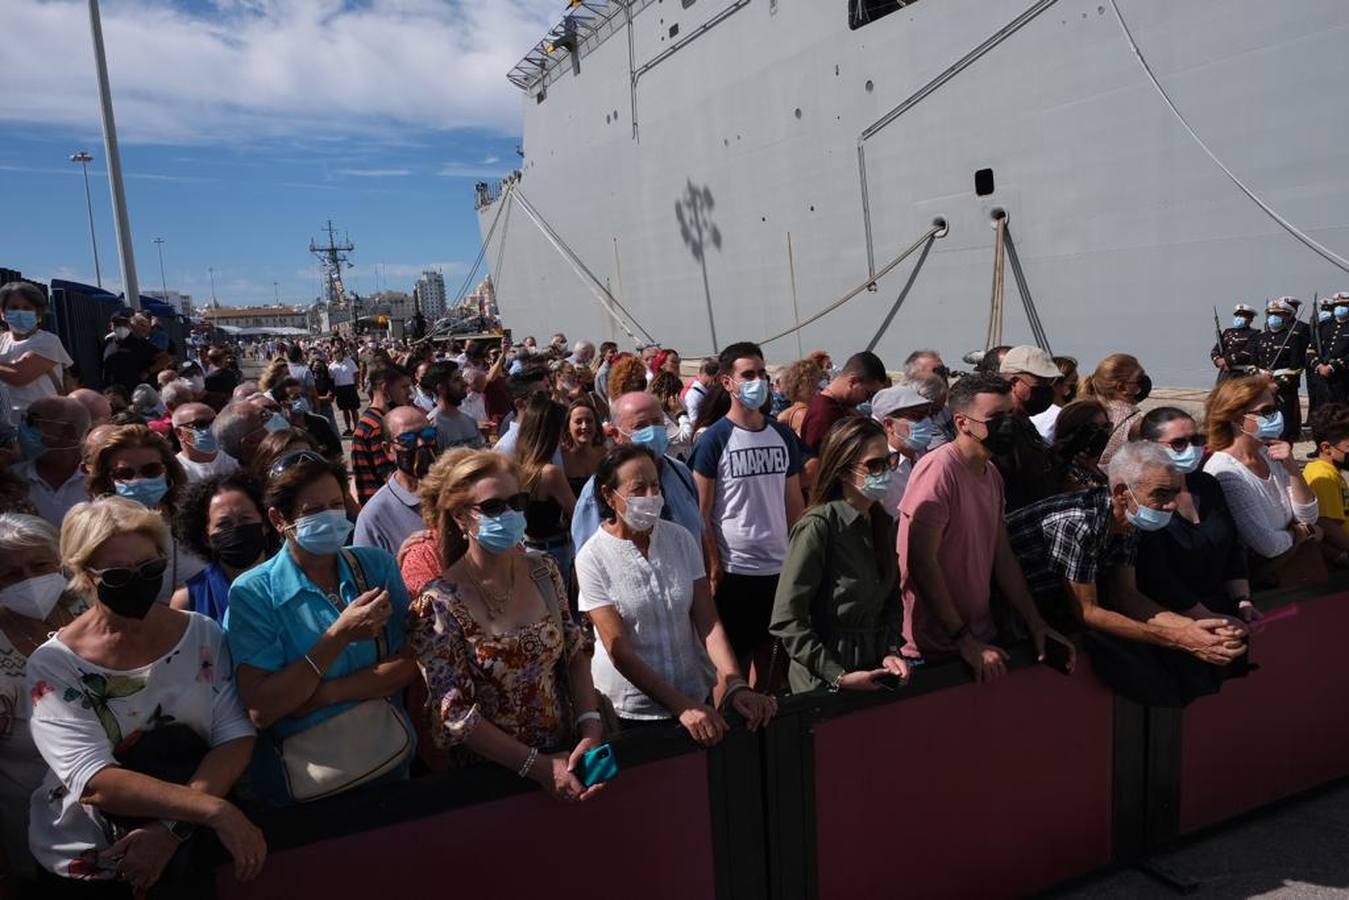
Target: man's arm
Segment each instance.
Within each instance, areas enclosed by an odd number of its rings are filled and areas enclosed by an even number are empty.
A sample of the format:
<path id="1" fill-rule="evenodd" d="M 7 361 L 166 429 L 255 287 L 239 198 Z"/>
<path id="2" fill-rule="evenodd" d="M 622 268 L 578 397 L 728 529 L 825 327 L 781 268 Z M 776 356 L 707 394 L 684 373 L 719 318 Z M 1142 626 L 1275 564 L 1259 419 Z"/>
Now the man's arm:
<path id="1" fill-rule="evenodd" d="M 1005 523 L 1000 526 L 995 553 L 993 571 L 995 583 L 1027 624 L 1036 648 L 1037 658 L 1043 659 L 1045 635 L 1049 634 L 1072 648 L 1072 643 L 1049 627 L 1042 617 L 1027 584 L 1019 562 L 1013 552 Z"/>
<path id="2" fill-rule="evenodd" d="M 985 644 L 969 633 L 956 607 L 942 570 L 938 554 L 941 538 L 941 528 L 910 519 L 908 528 L 909 550 L 907 557 L 910 573 L 916 589 L 917 599 L 938 621 L 947 635 L 961 634 L 956 643 L 961 656 L 974 672 L 977 681 L 992 680 L 1005 673 L 1006 654 L 998 648 Z"/>
<path id="3" fill-rule="evenodd" d="M 804 499 L 800 484 L 800 478 L 797 474 L 787 478 L 785 484 L 785 497 L 787 525 L 790 530 L 804 512 Z"/>
<path id="4" fill-rule="evenodd" d="M 695 472 L 694 476 L 698 497 L 698 502 L 703 521 L 702 540 L 711 590 L 714 596 L 721 577 L 721 566 L 717 535 L 713 514 L 715 499 L 716 480 Z"/>

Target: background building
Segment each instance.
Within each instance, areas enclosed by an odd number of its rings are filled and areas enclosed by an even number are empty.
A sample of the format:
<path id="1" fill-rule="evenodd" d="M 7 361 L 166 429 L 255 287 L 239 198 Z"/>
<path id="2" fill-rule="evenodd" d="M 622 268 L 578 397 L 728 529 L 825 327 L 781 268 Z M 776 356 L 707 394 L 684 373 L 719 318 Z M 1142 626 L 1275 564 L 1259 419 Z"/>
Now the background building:
<path id="1" fill-rule="evenodd" d="M 175 290 L 170 290 L 166 293 L 162 291 L 144 291 L 143 294 L 163 300 L 170 304 L 184 316 L 189 318 L 193 316 L 193 303 L 191 295 L 181 293 Z"/>
<path id="2" fill-rule="evenodd" d="M 444 278 L 442 273 L 432 270 L 424 270 L 414 288 L 414 293 L 417 298 L 423 316 L 429 321 L 434 321 L 445 315 L 447 302 Z"/>
<path id="3" fill-rule="evenodd" d="M 307 309 L 282 306 L 233 307 L 216 304 L 206 307 L 202 312 L 202 318 L 211 325 L 250 329 L 265 328 L 299 328 L 307 330 L 310 326 Z"/>

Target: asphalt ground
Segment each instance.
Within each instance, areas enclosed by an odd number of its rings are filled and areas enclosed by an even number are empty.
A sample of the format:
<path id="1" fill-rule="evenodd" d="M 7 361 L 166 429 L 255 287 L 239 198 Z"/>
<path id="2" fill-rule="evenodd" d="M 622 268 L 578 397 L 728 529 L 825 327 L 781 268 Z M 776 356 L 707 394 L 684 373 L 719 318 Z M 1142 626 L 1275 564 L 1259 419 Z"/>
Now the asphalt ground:
<path id="1" fill-rule="evenodd" d="M 1172 900 L 1182 896 L 1215 900 L 1222 898 L 1316 898 L 1349 897 L 1349 780 L 1287 802 L 1281 803 L 1206 832 L 1197 839 L 1150 858 L 1141 866 L 1096 874 L 1044 895 L 1055 900 Z M 1278 765 L 1275 760 L 1253 760 L 1251 765 Z"/>

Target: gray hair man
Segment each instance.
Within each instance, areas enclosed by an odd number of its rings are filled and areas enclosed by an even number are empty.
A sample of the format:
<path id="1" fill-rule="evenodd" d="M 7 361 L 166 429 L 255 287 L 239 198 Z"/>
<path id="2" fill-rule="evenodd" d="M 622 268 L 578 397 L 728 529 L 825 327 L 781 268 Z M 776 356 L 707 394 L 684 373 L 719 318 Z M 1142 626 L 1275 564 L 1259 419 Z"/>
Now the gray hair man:
<path id="1" fill-rule="evenodd" d="M 189 484 L 232 473 L 240 468 L 238 461 L 220 449 L 220 443 L 213 428 L 217 415 L 210 406 L 199 402 L 188 402 L 178 405 L 172 412 L 171 423 L 182 449 L 177 456 L 187 475 Z"/>
<path id="2" fill-rule="evenodd" d="M 112 418 L 112 410 L 111 405 L 103 394 L 88 388 L 77 388 L 68 395 L 72 399 L 76 400 L 84 405 L 90 416 L 90 426 L 95 427 L 106 423 Z"/>
<path id="3" fill-rule="evenodd" d="M 569 360 L 573 365 L 580 366 L 590 366 L 595 358 L 596 347 L 590 340 L 579 340 L 574 344 L 572 354 Z"/>
<path id="4" fill-rule="evenodd" d="M 944 381 L 950 374 L 937 350 L 927 349 L 914 350 L 904 361 L 903 376 L 906 380 L 914 380 L 923 376 L 936 375 Z"/>
<path id="5" fill-rule="evenodd" d="M 28 499 L 42 518 L 58 527 L 74 504 L 90 499 L 82 470 L 83 442 L 90 429 L 90 415 L 84 404 L 70 397 L 46 397 L 35 400 L 29 407 L 20 426 L 20 443 L 27 461 L 15 467 L 15 473 L 29 483 Z"/>
<path id="6" fill-rule="evenodd" d="M 616 444 L 641 444 L 657 455 L 663 502 L 662 518 L 682 525 L 701 541 L 703 523 L 693 476 L 682 462 L 664 453 L 668 442 L 664 412 L 659 401 L 654 395 L 643 392 L 631 392 L 619 396 L 610 407 L 610 420 L 605 430 Z M 600 526 L 600 516 L 595 497 L 594 477 L 583 486 L 573 512 L 571 530 L 574 549 L 576 553 Z"/>
<path id="7" fill-rule="evenodd" d="M 1055 496 L 1032 504 L 1008 516 L 1010 538 L 1029 585 L 1047 619 L 1058 626 L 1080 623 L 1136 663 L 1140 678 L 1173 676 L 1175 662 L 1157 659 L 1156 652 L 1179 651 L 1212 666 L 1227 666 L 1246 653 L 1246 626 L 1237 619 L 1219 616 L 1199 606 L 1188 611 L 1193 615 L 1174 613 L 1142 594 L 1136 586 L 1134 564 L 1140 533 L 1164 530 L 1170 525 L 1184 478 L 1160 445 L 1142 440 L 1123 445 L 1108 464 L 1108 486 Z"/>
<path id="8" fill-rule="evenodd" d="M 420 479 L 425 477 L 437 455 L 437 431 L 423 411 L 414 404 L 394 408 L 383 417 L 382 425 L 389 460 L 395 465 L 394 472 L 363 506 L 355 523 L 353 545 L 377 547 L 395 555 L 406 538 L 425 527 L 421 514 L 419 488 Z"/>
<path id="9" fill-rule="evenodd" d="M 245 467 L 251 465 L 261 442 L 268 432 L 265 423 L 270 420 L 272 413 L 255 403 L 243 401 L 229 403 L 215 418 L 212 429 L 222 450 Z"/>
<path id="10" fill-rule="evenodd" d="M 160 394 L 160 399 L 166 410 L 171 414 L 179 407 L 185 404 L 193 402 L 197 398 L 197 394 L 190 382 L 182 379 L 175 379 L 163 387 Z"/>

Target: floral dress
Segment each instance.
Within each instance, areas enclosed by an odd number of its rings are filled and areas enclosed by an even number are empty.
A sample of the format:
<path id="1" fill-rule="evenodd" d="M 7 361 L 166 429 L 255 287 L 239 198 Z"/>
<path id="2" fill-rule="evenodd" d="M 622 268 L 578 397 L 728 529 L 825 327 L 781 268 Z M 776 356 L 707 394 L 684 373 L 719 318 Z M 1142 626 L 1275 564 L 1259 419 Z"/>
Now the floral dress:
<path id="1" fill-rule="evenodd" d="M 556 615 L 554 610 L 565 607 L 566 591 L 555 562 L 544 553 L 528 552 L 525 557 L 549 611 L 536 621 L 500 634 L 489 633 L 478 624 L 460 598 L 457 585 L 441 577 L 432 581 L 412 604 L 408 635 L 427 684 L 431 736 L 438 748 L 460 746 L 483 718 L 529 747 L 555 751 L 570 744 L 573 734 L 570 691 L 564 665 L 578 653 L 590 653 L 590 640 L 568 615 Z"/>
<path id="2" fill-rule="evenodd" d="M 185 613 L 191 618 L 177 645 L 163 657 L 145 666 L 129 670 L 111 670 L 82 659 L 54 635 L 28 658 L 27 685 L 32 707 L 31 736 L 50 770 L 31 798 L 30 843 L 39 864 L 57 875 L 79 879 L 115 879 L 117 864 L 99 859 L 99 852 L 111 845 L 109 823 L 97 809 L 79 802 L 90 780 L 105 767 L 118 765 L 117 753 L 125 752 L 147 732 L 176 723 L 190 727 L 212 748 L 256 733 L 238 698 L 225 636 L 215 621 L 195 613 Z"/>

